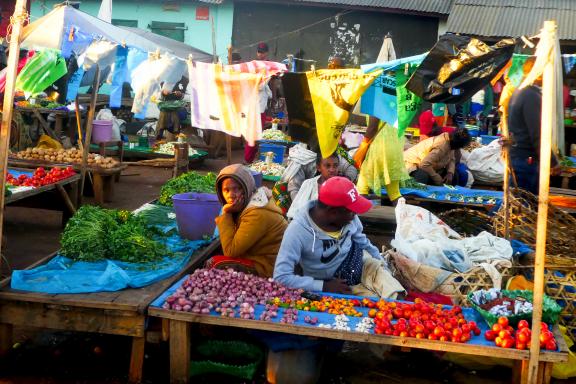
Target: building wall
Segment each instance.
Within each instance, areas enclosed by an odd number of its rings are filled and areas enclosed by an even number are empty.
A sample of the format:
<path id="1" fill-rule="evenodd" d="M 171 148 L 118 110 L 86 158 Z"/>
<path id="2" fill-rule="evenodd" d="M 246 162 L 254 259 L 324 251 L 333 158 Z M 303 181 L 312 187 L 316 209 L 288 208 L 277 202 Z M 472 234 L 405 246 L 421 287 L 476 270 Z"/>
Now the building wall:
<path id="1" fill-rule="evenodd" d="M 317 60 L 316 68 L 324 68 L 333 50 L 330 41 L 330 36 L 333 31 L 330 24 L 336 22 L 333 16 L 347 10 L 331 7 L 318 7 L 297 5 L 269 4 L 242 1 L 235 4 L 233 36 L 233 44 L 244 60 L 253 59 L 256 53 L 256 42 L 269 39 L 270 52 L 269 57 L 275 60 L 284 60 L 287 53 L 295 53 L 300 50 L 304 51 L 303 58 Z M 405 57 L 426 52 L 436 43 L 438 34 L 438 18 L 387 13 L 376 11 L 354 11 L 339 17 L 338 24 L 348 23 L 347 29 L 359 24 L 360 37 L 358 47 L 359 64 L 375 62 L 381 47 L 385 34 L 391 31 L 397 57 Z M 298 29 L 320 22 L 310 28 Z"/>
<path id="2" fill-rule="evenodd" d="M 176 2 L 145 0 L 113 0 L 112 19 L 138 20 L 138 28 L 149 30 L 148 26 L 154 21 L 184 23 L 188 29 L 184 31 L 184 42 L 194 47 L 207 52 L 213 53 L 211 20 L 196 20 L 196 6 L 208 7 L 210 14 L 214 19 L 216 34 L 216 52 L 226 62 L 227 48 L 231 43 L 234 6 L 230 0 L 221 5 L 214 5 L 192 1 L 180 1 Z M 31 19 L 34 20 L 50 12 L 55 4 L 61 3 L 61 0 L 32 0 L 31 9 Z M 80 9 L 96 17 L 100 8 L 101 0 L 81 0 Z M 178 4 L 174 10 L 164 10 L 164 3 Z"/>

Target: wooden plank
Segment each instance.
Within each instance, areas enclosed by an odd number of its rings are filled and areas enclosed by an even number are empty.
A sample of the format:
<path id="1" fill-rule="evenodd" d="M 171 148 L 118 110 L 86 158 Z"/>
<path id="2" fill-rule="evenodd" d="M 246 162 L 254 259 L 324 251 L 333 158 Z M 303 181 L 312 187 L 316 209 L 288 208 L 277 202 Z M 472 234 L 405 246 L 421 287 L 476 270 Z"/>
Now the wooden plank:
<path id="1" fill-rule="evenodd" d="M 76 212 L 76 208 L 75 206 L 70 199 L 70 198 L 67 192 L 62 185 L 58 184 L 57 183 L 56 188 L 60 194 L 61 198 L 71 214 L 77 213 Z"/>
<path id="2" fill-rule="evenodd" d="M 44 303 L 18 302 L 0 302 L 0 322 L 9 324 L 51 329 L 61 329 L 71 331 L 76 331 L 102 333 L 140 337 L 144 337 L 145 327 L 145 317 L 134 313 L 130 314 L 123 311 L 111 311 L 94 308 L 81 308 L 75 307 L 51 306 Z"/>
<path id="3" fill-rule="evenodd" d="M 190 324 L 185 321 L 170 320 L 170 383 L 189 383 L 190 349 Z"/>
<path id="4" fill-rule="evenodd" d="M 359 333 L 353 332 L 344 332 L 336 330 L 290 324 L 273 323 L 256 320 L 248 320 L 233 318 L 225 318 L 208 315 L 201 315 L 162 309 L 151 306 L 148 311 L 149 315 L 173 320 L 215 325 L 253 329 L 316 337 L 323 337 L 333 339 L 389 345 L 403 347 L 469 354 L 519 360 L 528 360 L 529 352 L 525 350 L 505 349 L 492 346 L 445 342 L 421 339 Z M 540 356 L 541 361 L 564 362 L 568 360 L 568 354 L 559 352 L 543 352 Z"/>
<path id="5" fill-rule="evenodd" d="M 132 342 L 131 356 L 129 370 L 129 374 L 128 383 L 140 383 L 142 380 L 143 366 L 144 362 L 145 344 L 145 337 L 133 337 Z"/>
<path id="6" fill-rule="evenodd" d="M 367 212 L 359 216 L 360 220 L 362 221 L 379 222 L 396 223 L 395 211 L 394 207 L 388 206 L 381 206 L 377 205 L 372 208 Z"/>

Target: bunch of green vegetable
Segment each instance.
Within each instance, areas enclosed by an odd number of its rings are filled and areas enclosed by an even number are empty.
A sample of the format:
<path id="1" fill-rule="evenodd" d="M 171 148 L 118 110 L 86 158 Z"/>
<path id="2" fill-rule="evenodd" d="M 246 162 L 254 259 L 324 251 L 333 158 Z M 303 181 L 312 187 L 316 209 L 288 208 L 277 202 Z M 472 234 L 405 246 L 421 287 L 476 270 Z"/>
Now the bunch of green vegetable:
<path id="1" fill-rule="evenodd" d="M 216 193 L 216 175 L 212 173 L 208 173 L 204 176 L 192 171 L 172 179 L 162 186 L 160 193 L 159 202 L 162 205 L 169 206 L 173 206 L 172 197 L 175 194 L 192 192 L 205 193 Z"/>
<path id="2" fill-rule="evenodd" d="M 110 259 L 136 263 L 144 263 L 159 260 L 163 257 L 171 254 L 165 245 L 154 240 L 160 233 L 152 227 L 147 226 L 145 221 L 127 211 L 115 210 L 108 210 L 93 206 L 82 206 L 68 222 L 61 239 L 61 254 L 76 261 L 97 261 L 105 259 Z"/>
<path id="3" fill-rule="evenodd" d="M 570 158 L 565 156 L 561 158 L 560 163 L 561 166 L 567 168 L 575 167 L 576 165 Z"/>
<path id="4" fill-rule="evenodd" d="M 400 182 L 400 188 L 423 190 L 425 190 L 424 191 L 428 189 L 427 185 L 418 182 L 414 179 L 413 178 L 409 178 L 409 179 L 401 181 Z"/>

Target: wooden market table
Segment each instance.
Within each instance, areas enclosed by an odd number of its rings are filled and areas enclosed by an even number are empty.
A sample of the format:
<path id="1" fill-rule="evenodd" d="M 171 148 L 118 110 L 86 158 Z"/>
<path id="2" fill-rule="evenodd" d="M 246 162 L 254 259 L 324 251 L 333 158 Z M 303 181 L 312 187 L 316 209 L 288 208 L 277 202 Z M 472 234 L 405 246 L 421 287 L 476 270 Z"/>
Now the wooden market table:
<path id="1" fill-rule="evenodd" d="M 174 276 L 140 289 L 127 289 L 115 292 L 106 292 L 79 294 L 45 294 L 33 292 L 16 291 L 10 288 L 10 277 L 0 282 L 0 355 L 5 354 L 12 346 L 12 331 L 14 326 L 22 326 L 61 330 L 110 334 L 132 337 L 132 349 L 129 368 L 129 382 L 141 382 L 146 333 L 147 308 L 152 301 L 184 275 L 199 266 L 219 247 L 220 243 L 216 240 L 195 252 L 186 266 Z M 51 255 L 26 268 L 31 269 L 47 262 L 56 255 Z"/>
<path id="2" fill-rule="evenodd" d="M 127 165 L 120 163 L 117 167 L 111 168 L 105 168 L 89 166 L 88 165 L 87 170 L 91 176 L 95 200 L 98 205 L 102 206 L 106 202 L 111 201 L 113 194 L 113 183 L 119 180 L 119 176 L 123 170 L 127 168 Z M 36 160 L 28 160 L 9 157 L 8 162 L 9 166 L 25 168 L 48 167 L 63 166 L 61 167 L 71 166 L 77 171 L 81 170 L 81 165 L 74 163 L 66 163 L 62 164 Z"/>
<path id="3" fill-rule="evenodd" d="M 529 350 L 506 349 L 493 346 L 435 341 L 424 339 L 409 338 L 334 330 L 310 326 L 277 323 L 255 320 L 248 320 L 236 318 L 227 318 L 211 315 L 203 315 L 164 309 L 159 307 L 151 306 L 148 310 L 149 315 L 169 321 L 170 365 L 171 383 L 189 383 L 191 324 L 196 323 L 256 330 L 278 332 L 313 337 L 396 346 L 406 348 L 414 348 L 501 358 L 515 360 L 514 371 L 515 381 L 526 379 L 529 356 Z M 559 352 L 541 351 L 538 378 L 538 384 L 550 382 L 552 367 L 553 363 L 568 361 L 568 348 L 557 326 L 553 330 L 558 343 Z"/>
<path id="4" fill-rule="evenodd" d="M 62 221 L 63 224 L 75 213 L 78 206 L 78 191 L 80 176 L 77 174 L 67 178 L 51 184 L 19 191 L 13 191 L 11 195 L 6 197 L 5 201 L 5 205 L 19 206 L 61 211 L 63 212 Z M 8 168 L 18 171 L 31 171 L 28 169 Z"/>
<path id="5" fill-rule="evenodd" d="M 60 141 L 60 135 L 62 132 L 64 120 L 68 120 L 68 130 L 67 134 L 69 137 L 73 137 L 77 134 L 76 125 L 76 112 L 65 109 L 52 109 L 28 107 L 15 107 L 14 113 L 27 114 L 33 117 L 33 118 L 45 132 L 55 140 Z M 51 128 L 49 123 L 43 116 L 53 114 L 55 120 L 54 129 Z M 79 111 L 82 118 L 86 113 L 86 109 Z"/>

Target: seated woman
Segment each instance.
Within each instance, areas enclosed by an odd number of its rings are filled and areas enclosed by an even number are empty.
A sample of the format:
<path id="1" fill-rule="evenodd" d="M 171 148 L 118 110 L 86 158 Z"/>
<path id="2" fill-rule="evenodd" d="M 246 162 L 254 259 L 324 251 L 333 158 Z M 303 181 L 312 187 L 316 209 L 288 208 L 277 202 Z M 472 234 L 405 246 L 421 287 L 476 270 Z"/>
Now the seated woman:
<path id="1" fill-rule="evenodd" d="M 471 138 L 466 128 L 458 129 L 451 133 L 444 133 L 438 136 L 432 137 L 420 142 L 412 147 L 404 151 L 404 160 L 405 166 L 410 176 L 420 183 L 433 185 L 452 184 L 455 173 L 455 151 L 464 147 L 470 143 Z"/>
<path id="2" fill-rule="evenodd" d="M 339 163 L 339 155 L 335 152 L 327 158 L 322 158 L 320 153 L 317 155 L 316 166 L 319 175 L 306 180 L 302 184 L 287 213 L 287 217 L 290 219 L 294 218 L 298 210 L 307 205 L 309 201 L 317 199 L 319 187 L 322 183 L 330 178 L 338 175 Z"/>
<path id="3" fill-rule="evenodd" d="M 254 179 L 249 169 L 239 163 L 222 168 L 217 178 L 216 185 L 218 198 L 223 205 L 222 214 L 215 219 L 219 233 L 223 252 L 225 256 L 216 256 L 207 261 L 207 266 L 211 268 L 230 268 L 264 277 L 272 277 L 275 261 L 287 223 L 280 210 L 271 198 L 271 191 L 264 187 L 256 189 Z"/>

